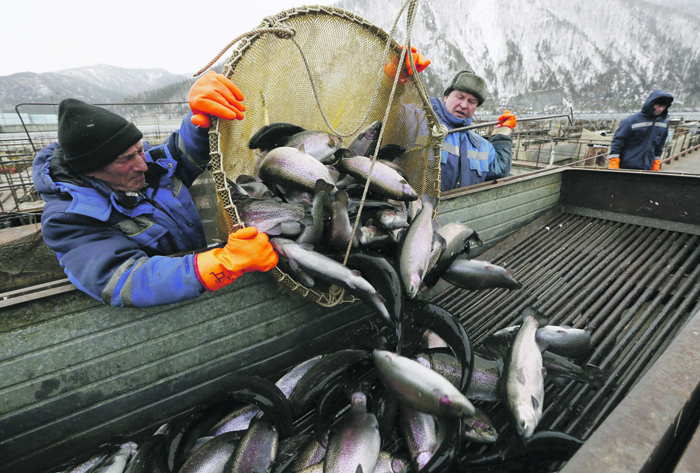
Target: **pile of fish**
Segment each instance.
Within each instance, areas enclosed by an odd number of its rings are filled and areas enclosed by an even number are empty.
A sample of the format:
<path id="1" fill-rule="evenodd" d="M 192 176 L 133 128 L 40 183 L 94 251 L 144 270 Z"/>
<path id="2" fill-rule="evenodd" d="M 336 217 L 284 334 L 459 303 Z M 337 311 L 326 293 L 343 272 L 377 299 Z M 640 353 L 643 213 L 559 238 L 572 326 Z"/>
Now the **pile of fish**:
<path id="1" fill-rule="evenodd" d="M 280 268 L 305 287 L 325 292 L 333 285 L 344 289 L 372 307 L 390 327 L 395 327 L 400 313 L 391 304 L 391 299 L 415 298 L 422 289 L 432 287 L 441 278 L 459 287 L 474 290 L 496 287 L 519 289 L 520 285 L 505 268 L 486 262 L 468 259 L 470 243 L 481 243 L 476 233 L 465 224 L 451 223 L 441 227 L 432 217 L 438 200 L 427 195 L 419 196 L 395 162 L 406 150 L 392 143 L 376 150 L 382 124 L 378 121 L 371 124 L 344 147 L 342 138 L 323 131 L 310 131 L 289 123 L 272 123 L 261 128 L 250 138 L 249 147 L 258 150 L 259 158 L 255 166 L 255 176 L 242 175 L 228 184 L 239 215 L 246 226 L 253 226 L 270 236 L 272 244 L 281 257 Z M 379 273 L 396 272 L 403 288 L 399 293 L 395 288 L 390 295 L 374 285 L 393 284 L 393 274 L 371 280 L 369 276 L 380 265 Z M 342 264 L 348 248 L 351 255 L 361 255 Z"/>
<path id="2" fill-rule="evenodd" d="M 493 333 L 473 350 L 463 327 L 448 312 L 426 301 L 407 301 L 404 314 L 404 333 L 400 354 L 380 346 L 373 349 L 344 349 L 303 361 L 274 383 L 258 377 L 236 377 L 226 394 L 160 427 L 152 436 L 138 443 L 121 438 L 99 448 L 89 459 L 50 471 L 59 472 L 143 473 L 296 472 L 368 472 L 383 473 L 455 471 L 519 471 L 511 465 L 536 464 L 543 461 L 567 460 L 583 442 L 560 432 L 535 431 L 542 412 L 545 378 L 556 381 L 574 380 L 600 386 L 605 374 L 593 366 L 580 367 L 569 357 L 582 357 L 590 350 L 590 334 L 584 330 L 548 325 L 546 319 L 531 307 L 522 312 L 522 324 Z M 501 406 L 511 418 L 503 441 L 486 412 L 488 404 Z M 464 454 L 465 445 L 485 445 L 486 450 L 477 456 Z M 373 344 L 388 343 L 379 337 Z"/>
<path id="3" fill-rule="evenodd" d="M 250 140 L 250 148 L 261 150 L 255 177 L 242 176 L 230 184 L 239 213 L 246 224 L 268 232 L 285 271 L 305 286 L 325 290 L 335 285 L 345 289 L 370 306 L 382 322 L 378 335 L 357 348 L 334 351 L 302 362 L 274 383 L 258 377 L 234 377 L 223 396 L 178 417 L 138 444 L 122 438 L 103 446 L 88 459 L 50 472 L 143 473 L 314 472 L 382 473 L 455 471 L 515 471 L 515 466 L 569 459 L 582 441 L 560 432 L 536 431 L 544 406 L 544 383 L 551 380 L 555 387 L 572 380 L 600 387 L 606 375 L 594 366 L 580 366 L 576 361 L 590 353 L 591 336 L 584 330 L 549 325 L 545 317 L 531 306 L 521 313 L 521 324 L 493 333 L 473 347 L 465 329 L 451 313 L 416 296 L 442 278 L 457 286 L 474 290 L 500 287 L 518 290 L 521 286 L 504 267 L 469 259 L 470 242 L 481 243 L 475 232 L 463 224 L 437 225 L 433 219 L 435 200 L 415 193 L 392 160 L 404 151 L 393 144 L 380 149 L 373 169 L 369 156 L 374 152 L 381 123 L 372 124 L 343 149 L 341 138 L 279 122 L 260 129 Z M 487 412 L 504 411 L 508 425 L 493 425 Z M 370 170 L 372 175 L 363 208 L 359 208 Z M 482 445 L 484 450 L 475 455 L 466 449 L 471 445 Z M 359 215 L 361 224 L 353 237 L 353 221 Z M 347 248 L 352 250 L 343 265 Z"/>

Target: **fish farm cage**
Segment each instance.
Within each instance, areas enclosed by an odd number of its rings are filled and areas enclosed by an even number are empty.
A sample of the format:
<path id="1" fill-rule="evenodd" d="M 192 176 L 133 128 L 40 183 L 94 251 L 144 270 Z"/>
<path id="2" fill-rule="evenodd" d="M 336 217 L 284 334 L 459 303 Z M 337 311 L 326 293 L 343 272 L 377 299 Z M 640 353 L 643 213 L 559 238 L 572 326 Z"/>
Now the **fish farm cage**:
<path id="1" fill-rule="evenodd" d="M 618 122 L 609 118 L 568 120 L 560 118 L 519 123 L 514 132 L 513 173 L 521 174 L 546 167 L 559 165 L 576 166 L 603 166 L 606 160 L 609 143 Z M 0 134 L 0 229 L 30 224 L 39 222 L 43 203 L 33 187 L 31 172 L 33 158 L 38 151 L 57 140 L 56 126 L 22 123 L 11 128 L 5 127 Z M 155 145 L 161 143 L 169 134 L 178 129 L 181 119 L 186 113 L 185 102 L 141 104 L 112 104 L 119 113 L 136 122 L 144 134 L 144 139 Z M 700 135 L 696 133 L 697 127 L 691 128 L 677 121 L 671 123 L 671 136 L 676 137 L 668 142 L 663 159 L 668 159 L 698 147 Z M 487 134 L 491 128 L 476 128 L 476 133 Z M 58 104 L 44 104 L 45 108 L 49 106 L 56 110 Z M 481 121 L 489 122 L 492 117 L 484 116 Z M 27 104 L 35 107 L 40 104 Z"/>

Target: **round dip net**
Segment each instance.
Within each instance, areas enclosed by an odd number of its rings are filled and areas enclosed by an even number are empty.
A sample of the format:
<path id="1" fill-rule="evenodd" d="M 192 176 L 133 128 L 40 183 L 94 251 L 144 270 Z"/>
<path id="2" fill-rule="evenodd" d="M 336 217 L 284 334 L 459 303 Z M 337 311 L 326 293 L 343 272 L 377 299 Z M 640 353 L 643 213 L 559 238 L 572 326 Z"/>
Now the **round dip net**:
<path id="1" fill-rule="evenodd" d="M 254 176 L 260 151 L 248 148 L 250 137 L 263 126 L 277 122 L 293 123 L 307 130 L 320 130 L 338 135 L 347 143 L 370 123 L 379 120 L 383 123 L 378 149 L 387 144 L 400 145 L 408 150 L 395 161 L 403 168 L 410 185 L 420 194 L 440 197 L 440 174 L 439 158 L 444 131 L 433 112 L 424 86 L 417 73 L 404 77 L 405 83 L 385 72 L 385 65 L 395 61 L 405 65 L 405 52 L 389 34 L 353 13 L 333 7 L 308 6 L 287 10 L 266 19 L 239 42 L 223 69 L 223 74 L 233 81 L 244 93 L 246 110 L 244 120 L 218 120 L 213 116 L 209 135 L 213 174 L 217 195 L 220 236 L 226 241 L 228 234 L 244 226 L 232 201 L 227 179 L 234 181 L 241 175 Z M 326 293 L 303 286 L 277 267 L 269 271 L 282 287 L 297 295 L 325 306 L 357 300 L 334 285 Z M 410 29 L 416 6 L 412 5 L 408 11 L 407 43 L 410 43 Z"/>

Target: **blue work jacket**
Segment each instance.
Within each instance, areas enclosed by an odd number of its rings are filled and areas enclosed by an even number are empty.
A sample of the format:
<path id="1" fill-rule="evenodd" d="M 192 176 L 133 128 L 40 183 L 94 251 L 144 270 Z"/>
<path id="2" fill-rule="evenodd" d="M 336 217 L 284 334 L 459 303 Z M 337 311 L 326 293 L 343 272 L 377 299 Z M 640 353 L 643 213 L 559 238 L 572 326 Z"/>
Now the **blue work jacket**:
<path id="1" fill-rule="evenodd" d="M 609 158 L 620 158 L 620 168 L 628 169 L 652 170 L 653 160 L 661 158 L 668 133 L 668 108 L 657 117 L 654 113 L 654 101 L 662 97 L 673 98 L 669 93 L 663 90 L 655 90 L 649 96 L 642 107 L 641 111 L 629 116 L 621 122 L 612 139 Z"/>
<path id="2" fill-rule="evenodd" d="M 35 187 L 45 202 L 42 217 L 42 231 L 45 243 L 55 252 L 70 281 L 87 294 L 110 305 L 144 307 L 184 301 L 198 296 L 205 291 L 194 269 L 194 256 L 170 257 L 165 255 L 204 248 L 206 244 L 203 227 L 188 188 L 209 162 L 208 131 L 193 126 L 188 113 L 178 131 L 173 133 L 162 145 L 153 148 L 145 141 L 147 188 L 136 197 L 113 191 L 98 179 L 73 173 L 66 165 L 60 145 L 54 143 L 41 150 L 33 161 L 33 178 Z"/>
<path id="3" fill-rule="evenodd" d="M 473 131 L 470 130 L 448 134 L 443 142 L 441 156 L 441 191 L 464 187 L 507 176 L 510 172 L 512 156 L 512 140 L 510 136 L 503 134 L 492 135 L 490 142 Z M 460 119 L 451 114 L 445 107 L 444 101 L 431 96 L 431 105 L 439 120 L 450 130 L 467 126 L 471 123 L 471 119 Z"/>

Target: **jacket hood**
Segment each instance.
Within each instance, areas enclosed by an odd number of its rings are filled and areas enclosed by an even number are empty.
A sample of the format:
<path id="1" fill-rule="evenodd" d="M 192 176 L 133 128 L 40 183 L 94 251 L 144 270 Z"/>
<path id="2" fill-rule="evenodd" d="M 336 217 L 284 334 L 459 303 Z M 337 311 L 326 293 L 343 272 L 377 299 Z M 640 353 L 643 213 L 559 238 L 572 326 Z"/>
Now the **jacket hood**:
<path id="1" fill-rule="evenodd" d="M 647 99 L 642 107 L 642 112 L 646 115 L 654 116 L 654 103 L 660 99 L 664 99 L 668 100 L 672 103 L 674 99 L 672 95 L 664 90 L 658 89 L 652 92 Z M 661 118 L 665 118 L 668 114 L 668 110 L 670 107 L 670 103 L 669 106 L 663 113 L 658 116 Z"/>

